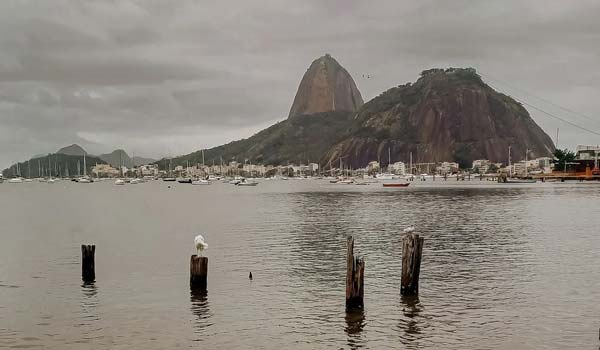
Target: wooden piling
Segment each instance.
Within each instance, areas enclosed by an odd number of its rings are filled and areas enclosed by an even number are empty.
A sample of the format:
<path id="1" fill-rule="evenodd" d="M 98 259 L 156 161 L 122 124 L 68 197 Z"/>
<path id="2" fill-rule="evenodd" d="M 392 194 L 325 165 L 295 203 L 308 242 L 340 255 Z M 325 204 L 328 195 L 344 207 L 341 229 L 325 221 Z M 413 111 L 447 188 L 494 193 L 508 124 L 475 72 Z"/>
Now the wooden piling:
<path id="1" fill-rule="evenodd" d="M 364 289 L 364 260 L 360 257 L 354 257 L 353 249 L 354 247 L 354 240 L 352 236 L 347 237 L 347 264 L 346 287 L 346 309 L 362 309 L 364 305 L 363 301 Z"/>
<path id="2" fill-rule="evenodd" d="M 206 290 L 207 286 L 208 262 L 208 257 L 204 257 L 195 255 L 192 255 L 190 262 L 190 286 L 196 289 Z"/>
<path id="3" fill-rule="evenodd" d="M 95 245 L 81 245 L 82 261 L 82 278 L 84 282 L 95 282 Z"/>
<path id="4" fill-rule="evenodd" d="M 419 235 L 414 233 L 406 235 L 403 240 L 402 257 L 401 295 L 418 295 L 418 287 L 421 261 L 424 238 L 419 237 Z"/>

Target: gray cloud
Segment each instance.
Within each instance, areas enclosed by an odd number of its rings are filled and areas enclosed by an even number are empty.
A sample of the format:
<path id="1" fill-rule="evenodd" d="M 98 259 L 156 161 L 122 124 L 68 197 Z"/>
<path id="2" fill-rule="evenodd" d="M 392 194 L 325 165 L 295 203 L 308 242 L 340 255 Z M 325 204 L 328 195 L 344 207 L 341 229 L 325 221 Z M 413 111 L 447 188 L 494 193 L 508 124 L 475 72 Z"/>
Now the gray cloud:
<path id="1" fill-rule="evenodd" d="M 433 67 L 475 66 L 491 84 L 505 92 L 589 128 L 600 131 L 600 123 L 560 109 L 532 95 L 595 117 L 600 113 L 600 102 L 596 97 L 600 88 L 600 72 L 596 67 L 600 51 L 600 23 L 596 19 L 600 6 L 596 1 L 430 1 L 235 1 L 219 2 L 146 0 L 98 1 L 55 0 L 51 2 L 25 1 L 0 1 L 0 163 L 2 167 L 33 154 L 48 152 L 75 141 L 93 152 L 104 152 L 120 146 L 141 155 L 154 156 L 185 153 L 247 136 L 286 116 L 302 75 L 313 59 L 327 52 L 337 58 L 354 77 L 366 101 L 389 88 L 416 79 L 421 70 Z M 579 131 L 536 111 L 530 111 L 537 122 L 552 136 L 560 126 L 560 146 L 574 147 L 578 143 L 599 143 L 596 136 Z"/>

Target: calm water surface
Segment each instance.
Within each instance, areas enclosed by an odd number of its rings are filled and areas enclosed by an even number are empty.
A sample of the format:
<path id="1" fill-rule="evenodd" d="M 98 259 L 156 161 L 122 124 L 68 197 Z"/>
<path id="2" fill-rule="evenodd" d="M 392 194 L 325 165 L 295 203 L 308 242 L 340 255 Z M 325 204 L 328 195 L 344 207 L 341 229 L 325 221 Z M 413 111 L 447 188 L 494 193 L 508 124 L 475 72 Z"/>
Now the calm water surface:
<path id="1" fill-rule="evenodd" d="M 149 349 L 209 348 L 306 349 L 322 348 L 341 349 L 598 349 L 600 320 L 600 184 L 569 184 L 505 185 L 473 182 L 459 187 L 452 183 L 416 184 L 406 189 L 385 189 L 378 186 L 348 186 L 300 180 L 262 182 L 259 186 L 242 188 L 220 183 L 205 187 L 159 182 L 115 187 L 111 182 L 79 184 L 69 182 L 0 184 L 0 347 L 62 349 L 86 348 Z M 400 298 L 401 241 L 399 231 L 413 223 L 425 237 L 419 299 Z M 365 312 L 345 313 L 345 236 L 355 235 L 357 249 L 365 258 Z M 195 233 L 203 233 L 209 244 L 209 283 L 207 295 L 189 291 L 189 262 Z M 82 243 L 96 243 L 96 284 L 85 286 L 80 279 L 80 247 Z M 247 279 L 251 270 L 255 280 Z"/>

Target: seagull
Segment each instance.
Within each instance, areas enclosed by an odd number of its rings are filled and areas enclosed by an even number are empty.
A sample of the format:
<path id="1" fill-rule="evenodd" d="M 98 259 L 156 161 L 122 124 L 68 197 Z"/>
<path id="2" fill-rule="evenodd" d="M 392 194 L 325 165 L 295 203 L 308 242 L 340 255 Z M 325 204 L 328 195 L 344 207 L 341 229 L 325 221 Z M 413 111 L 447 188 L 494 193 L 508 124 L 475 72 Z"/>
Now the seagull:
<path id="1" fill-rule="evenodd" d="M 403 237 L 404 237 L 414 232 L 415 231 L 415 227 L 412 225 L 410 226 L 409 226 L 403 229 Z"/>
<path id="2" fill-rule="evenodd" d="M 208 244 L 206 243 L 205 242 L 204 237 L 201 235 L 197 235 L 194 240 L 196 249 L 197 249 L 198 254 L 196 255 L 201 256 L 202 256 L 201 253 L 203 250 L 208 248 Z"/>

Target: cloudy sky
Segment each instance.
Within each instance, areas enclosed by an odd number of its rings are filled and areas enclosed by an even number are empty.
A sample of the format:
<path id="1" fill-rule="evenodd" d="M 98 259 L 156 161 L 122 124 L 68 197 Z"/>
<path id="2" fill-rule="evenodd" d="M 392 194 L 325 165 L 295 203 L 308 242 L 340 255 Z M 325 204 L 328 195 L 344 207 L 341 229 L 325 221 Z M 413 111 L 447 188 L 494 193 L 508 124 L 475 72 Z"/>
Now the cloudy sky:
<path id="1" fill-rule="evenodd" d="M 93 154 L 121 147 L 138 155 L 157 157 L 182 154 L 245 137 L 287 116 L 299 81 L 313 59 L 330 52 L 353 76 L 366 102 L 389 87 L 415 80 L 420 71 L 433 67 L 474 66 L 488 82 L 500 90 L 580 126 L 600 132 L 600 2 L 596 1 L 348 1 L 281 1 L 115 0 L 111 1 L 5 0 L 0 2 L 0 168 L 35 154 L 52 152 L 65 145 L 77 142 Z M 559 146 L 572 148 L 578 143 L 600 144 L 600 136 L 554 119 L 528 107 L 535 120 L 555 139 L 556 127 L 560 128 Z"/>

